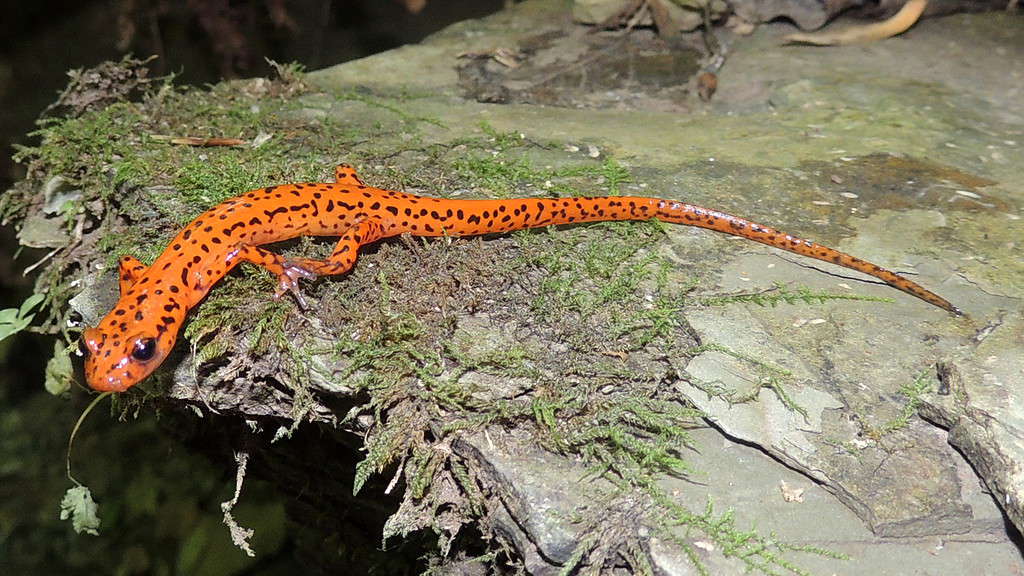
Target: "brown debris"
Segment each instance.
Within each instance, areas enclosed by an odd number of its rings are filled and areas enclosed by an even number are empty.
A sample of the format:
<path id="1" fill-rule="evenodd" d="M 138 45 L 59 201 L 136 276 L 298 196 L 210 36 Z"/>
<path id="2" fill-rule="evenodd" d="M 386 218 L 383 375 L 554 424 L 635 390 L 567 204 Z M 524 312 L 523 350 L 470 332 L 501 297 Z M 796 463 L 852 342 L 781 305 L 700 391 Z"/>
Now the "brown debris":
<path id="1" fill-rule="evenodd" d="M 151 81 L 147 64 L 156 57 L 140 60 L 127 56 L 118 62 L 105 62 L 93 68 L 68 71 L 69 83 L 56 102 L 46 109 L 44 115 L 56 109 L 66 110 L 68 116 L 76 117 L 88 111 L 104 108 L 115 102 L 127 100 L 134 92 L 144 89 Z"/>

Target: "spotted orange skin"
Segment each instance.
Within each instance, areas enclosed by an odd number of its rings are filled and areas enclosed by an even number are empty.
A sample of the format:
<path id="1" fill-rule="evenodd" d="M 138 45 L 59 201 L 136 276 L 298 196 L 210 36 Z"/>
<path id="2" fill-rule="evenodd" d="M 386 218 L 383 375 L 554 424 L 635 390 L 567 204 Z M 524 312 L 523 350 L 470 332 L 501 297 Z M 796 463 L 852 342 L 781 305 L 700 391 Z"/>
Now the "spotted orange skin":
<path id="1" fill-rule="evenodd" d="M 120 261 L 120 300 L 95 328 L 85 330 L 82 343 L 86 351 L 85 372 L 88 385 L 99 391 L 123 391 L 147 377 L 169 354 L 188 311 L 203 299 L 212 286 L 240 262 L 250 262 L 266 268 L 279 279 L 276 297 L 293 290 L 299 300 L 298 279 L 346 273 L 354 265 L 359 247 L 383 238 L 404 234 L 420 236 L 468 236 L 571 223 L 654 219 L 703 228 L 745 238 L 815 259 L 829 262 L 873 276 L 893 287 L 953 313 L 961 313 L 952 304 L 910 280 L 867 261 L 742 218 L 674 200 L 632 196 L 469 200 L 438 199 L 365 186 L 349 165 L 339 165 L 335 171 L 336 183 L 303 183 L 266 187 L 226 201 L 207 211 L 183 229 L 149 268 L 128 255 Z M 330 257 L 322 261 L 299 258 L 285 259 L 258 246 L 305 235 L 341 236 Z M 149 344 L 152 354 L 140 360 L 138 350 Z"/>

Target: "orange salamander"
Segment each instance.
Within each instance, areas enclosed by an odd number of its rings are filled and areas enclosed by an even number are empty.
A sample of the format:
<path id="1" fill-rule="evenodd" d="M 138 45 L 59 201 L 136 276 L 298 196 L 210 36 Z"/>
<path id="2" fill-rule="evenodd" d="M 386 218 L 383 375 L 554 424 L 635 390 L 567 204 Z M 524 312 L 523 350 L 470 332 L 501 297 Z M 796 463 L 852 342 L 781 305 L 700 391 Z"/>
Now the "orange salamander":
<path id="1" fill-rule="evenodd" d="M 673 200 L 630 196 L 471 200 L 431 198 L 366 186 L 348 164 L 335 168 L 335 183 L 301 183 L 266 187 L 225 201 L 196 218 L 172 240 L 163 253 L 148 267 L 129 255 L 119 259 L 120 300 L 95 328 L 85 329 L 80 347 L 85 354 L 85 376 L 90 387 L 102 391 L 124 391 L 152 373 L 170 352 L 188 311 L 198 305 L 215 283 L 242 261 L 262 266 L 279 278 L 275 298 L 291 290 L 302 304 L 297 281 L 348 272 L 354 264 L 360 247 L 384 238 L 405 234 L 420 236 L 469 236 L 572 223 L 655 219 L 713 230 L 748 239 L 811 258 L 829 262 L 873 276 L 891 286 L 955 314 L 961 313 L 952 304 L 916 283 L 879 266 L 838 251 L 732 215 Z M 341 236 L 328 259 L 285 258 L 258 246 L 303 235 Z"/>

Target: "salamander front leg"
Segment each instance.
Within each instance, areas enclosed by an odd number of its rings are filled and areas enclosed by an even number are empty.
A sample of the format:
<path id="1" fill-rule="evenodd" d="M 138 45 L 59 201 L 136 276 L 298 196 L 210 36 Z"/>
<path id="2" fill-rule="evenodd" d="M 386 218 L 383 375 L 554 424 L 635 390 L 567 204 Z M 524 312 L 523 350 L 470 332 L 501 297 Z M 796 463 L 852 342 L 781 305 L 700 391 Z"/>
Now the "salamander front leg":
<path id="1" fill-rule="evenodd" d="M 335 168 L 335 182 L 339 184 L 354 185 L 356 186 L 365 185 L 363 181 L 358 176 L 354 167 L 348 164 L 338 164 Z"/>
<path id="2" fill-rule="evenodd" d="M 118 263 L 119 269 L 119 286 L 120 294 L 123 296 L 145 272 L 147 268 L 143 263 L 133 256 L 125 255 L 120 258 Z"/>

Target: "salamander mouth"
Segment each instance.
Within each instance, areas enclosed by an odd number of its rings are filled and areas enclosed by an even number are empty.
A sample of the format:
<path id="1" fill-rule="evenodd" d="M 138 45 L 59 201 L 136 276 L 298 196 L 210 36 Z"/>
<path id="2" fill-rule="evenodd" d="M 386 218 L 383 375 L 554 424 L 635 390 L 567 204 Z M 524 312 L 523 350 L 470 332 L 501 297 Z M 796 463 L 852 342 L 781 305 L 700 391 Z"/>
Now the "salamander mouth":
<path id="1" fill-rule="evenodd" d="M 123 392 L 131 386 L 124 383 L 120 378 L 112 377 L 107 377 L 106 379 L 90 380 L 89 384 L 92 389 L 102 392 Z"/>
<path id="2" fill-rule="evenodd" d="M 122 392 L 131 386 L 134 382 L 129 373 L 122 369 L 118 371 L 117 366 L 104 368 L 99 365 L 95 356 L 89 354 L 85 361 L 84 372 L 86 383 L 91 389 L 103 392 Z"/>
<path id="3" fill-rule="evenodd" d="M 96 364 L 92 356 L 87 356 L 85 361 L 84 372 L 85 379 L 88 387 L 94 390 L 103 392 L 112 391 L 122 391 L 127 388 L 123 383 L 121 378 L 111 375 L 105 375 L 101 369 Z"/>

